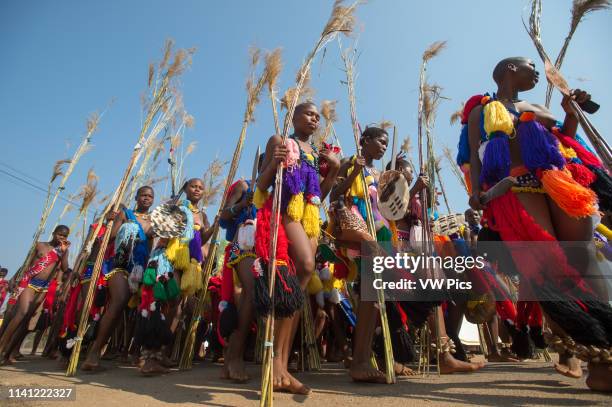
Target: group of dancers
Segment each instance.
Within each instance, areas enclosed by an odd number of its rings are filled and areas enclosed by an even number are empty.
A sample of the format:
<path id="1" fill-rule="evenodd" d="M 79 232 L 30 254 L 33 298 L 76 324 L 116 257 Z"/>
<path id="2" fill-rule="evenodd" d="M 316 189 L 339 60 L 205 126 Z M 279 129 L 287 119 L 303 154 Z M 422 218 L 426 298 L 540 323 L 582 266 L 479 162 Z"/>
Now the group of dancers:
<path id="1" fill-rule="evenodd" d="M 194 346 L 194 359 L 203 357 L 204 343 L 215 360 L 223 360 L 222 377 L 237 382 L 249 381 L 244 361 L 253 361 L 263 344 L 260 320 L 274 311 L 273 360 L 273 390 L 308 395 L 310 388 L 295 377 L 292 367 L 304 350 L 304 326 L 311 330 L 315 341 L 305 348 L 330 362 L 342 362 L 355 382 L 387 383 L 384 347 L 392 346 L 394 376 L 415 375 L 411 367 L 432 342 L 436 346 L 427 363 L 436 361 L 442 374 L 475 372 L 485 367 L 482 361 L 470 360 L 458 336 L 464 314 L 482 324 L 487 351 L 484 357 L 492 362 L 517 361 L 534 357 L 536 349 L 552 349 L 560 354 L 554 368 L 565 376 L 581 378 L 583 362 L 587 362 L 589 389 L 612 392 L 612 310 L 604 268 L 612 259 L 610 221 L 612 185 L 609 169 L 577 134 L 578 122 L 569 102 L 585 103 L 591 96 L 578 89 L 561 101 L 565 116 L 560 123 L 547 108 L 521 99 L 519 94 L 535 87 L 539 76 L 531 59 L 515 58 L 502 59 L 492 72 L 498 91 L 469 97 L 464 108 L 456 162 L 465 175 L 470 209 L 455 215 L 456 225 L 443 230 L 434 226 L 438 220 L 435 184 L 405 156 L 399 155 L 381 171 L 380 162 L 390 143 L 389 134 L 382 127 L 368 126 L 361 132 L 359 152 L 343 158 L 337 146 L 314 143 L 321 116 L 314 102 L 299 103 L 293 115 L 293 133 L 287 140 L 272 135 L 257 162 L 254 179 L 233 180 L 218 216 L 210 222 L 198 205 L 206 187 L 201 179 L 189 179 L 169 205 L 179 209 L 180 233 L 164 234 L 159 224 L 176 222 L 176 213 L 155 209 L 155 190 L 147 185 L 137 190 L 134 207 L 109 213 L 89 230 L 99 230 L 90 253 L 80 252 L 71 270 L 68 260 L 70 229 L 56 226 L 51 241 L 37 243 L 34 258 L 17 280 L 0 286 L 0 295 L 10 288 L 9 302 L 0 331 L 0 354 L 4 363 L 13 363 L 21 357 L 20 348 L 29 332 L 37 331 L 36 348 L 43 332 L 49 332 L 43 355 L 68 361 L 76 341 L 83 341 L 84 351 L 80 370 L 94 373 L 106 369 L 100 360 L 118 355 L 129 357 L 144 375 L 166 374 L 176 365 L 192 318 L 202 318 Z M 434 253 L 447 256 L 478 254 L 482 242 L 497 242 L 497 252 L 487 258 L 487 270 L 468 270 L 458 277 L 474 283 L 470 294 L 438 300 L 386 301 L 384 322 L 377 302 L 364 300 L 362 293 L 368 261 L 363 245 L 374 241 L 385 254 L 418 252 L 424 227 L 432 228 Z M 276 253 L 270 254 L 275 180 L 278 167 L 284 166 Z M 226 245 L 211 279 L 204 279 L 206 258 L 218 242 L 210 240 L 217 225 L 225 230 Z M 112 221 L 111 239 L 97 280 L 91 278 L 107 223 Z M 84 338 L 77 338 L 77 324 L 84 312 L 90 321 Z M 206 305 L 201 315 L 195 315 L 197 296 L 206 289 Z M 83 307 L 90 284 L 96 285 L 92 308 Z M 268 282 L 270 269 L 275 273 L 274 292 L 270 296 Z M 562 242 L 584 242 L 570 251 L 558 243 Z M 538 242 L 531 251 L 516 242 Z M 390 344 L 383 337 L 385 323 L 389 324 Z M 459 276 L 452 270 L 436 270 L 446 275 Z M 367 225 L 375 225 L 375 236 Z"/>

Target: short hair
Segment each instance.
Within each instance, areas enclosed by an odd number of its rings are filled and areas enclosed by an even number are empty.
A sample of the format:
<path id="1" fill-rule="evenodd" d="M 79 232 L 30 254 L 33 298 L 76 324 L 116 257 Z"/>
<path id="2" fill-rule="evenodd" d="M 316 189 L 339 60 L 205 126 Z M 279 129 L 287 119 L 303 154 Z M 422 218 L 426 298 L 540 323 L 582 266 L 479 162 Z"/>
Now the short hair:
<path id="1" fill-rule="evenodd" d="M 0 268 L 0 275 L 1 273 L 8 274 L 8 269 L 6 268 Z"/>
<path id="2" fill-rule="evenodd" d="M 203 180 L 199 178 L 192 178 L 188 180 L 183 184 L 182 191 L 186 190 L 187 186 L 193 182 L 197 180 L 203 184 L 204 184 Z"/>
<path id="3" fill-rule="evenodd" d="M 497 85 L 500 83 L 508 69 L 508 64 L 517 64 L 523 62 L 528 59 L 524 57 L 510 57 L 503 59 L 497 63 L 494 69 L 493 74 L 493 78 Z"/>
<path id="4" fill-rule="evenodd" d="M 377 127 L 367 127 L 362 133 L 359 142 L 361 146 L 365 140 L 369 140 L 377 138 L 383 136 L 383 135 L 388 137 L 388 133 L 384 129 Z"/>
<path id="5" fill-rule="evenodd" d="M 396 161 L 394 170 L 398 168 L 400 166 L 405 166 L 411 169 L 412 171 L 412 166 L 411 168 L 410 163 L 407 159 L 403 158 L 397 158 Z M 390 162 L 386 165 L 386 169 L 387 171 L 392 169 L 391 166 L 392 162 Z"/>
<path id="6" fill-rule="evenodd" d="M 298 104 L 295 109 L 294 112 L 293 116 L 297 115 L 298 114 L 304 109 L 309 106 L 313 106 L 316 108 L 317 108 L 316 104 L 314 102 L 310 101 L 306 101 Z"/>
<path id="7" fill-rule="evenodd" d="M 64 225 L 59 225 L 54 229 L 53 234 L 64 232 L 67 236 L 70 232 L 70 230 L 68 226 Z"/>
<path id="8" fill-rule="evenodd" d="M 137 191 L 136 194 L 137 198 L 141 193 L 143 191 L 148 189 L 149 190 L 153 193 L 154 193 L 154 189 L 150 186 L 146 185 L 145 186 L 141 186 Z"/>

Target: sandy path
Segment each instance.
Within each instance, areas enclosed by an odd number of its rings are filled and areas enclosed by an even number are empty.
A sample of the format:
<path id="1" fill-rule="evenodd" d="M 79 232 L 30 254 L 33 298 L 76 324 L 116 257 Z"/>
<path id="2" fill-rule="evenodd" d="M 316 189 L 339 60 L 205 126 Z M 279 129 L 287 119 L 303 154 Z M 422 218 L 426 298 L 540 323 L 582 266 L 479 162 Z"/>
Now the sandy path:
<path id="1" fill-rule="evenodd" d="M 536 405 L 579 406 L 612 405 L 612 396 L 589 392 L 583 380 L 572 380 L 554 373 L 550 364 L 537 362 L 511 364 L 489 364 L 483 371 L 473 374 L 459 374 L 439 377 L 435 374 L 428 377 L 402 378 L 395 386 L 358 384 L 351 382 L 343 369 L 334 364 L 326 364 L 321 372 L 296 374 L 299 378 L 316 390 L 308 398 L 282 394 L 275 394 L 275 405 L 280 406 L 300 405 L 305 406 L 374 406 L 378 407 L 422 405 L 431 406 L 470 405 L 475 406 Z M 141 377 L 135 368 L 104 361 L 112 369 L 93 375 L 82 372 L 75 378 L 66 378 L 63 372 L 55 368 L 57 362 L 35 357 L 27 357 L 15 365 L 0 368 L 0 385 L 57 386 L 76 385 L 77 401 L 79 406 L 122 407 L 177 405 L 233 406 L 257 406 L 259 379 L 246 384 L 235 384 L 219 379 L 220 367 L 209 362 L 196 364 L 191 371 L 183 372 L 174 371 L 166 376 L 150 378 Z M 75 402 L 31 402 L 26 405 L 77 405 Z M 259 377 L 259 366 L 249 364 L 248 371 L 254 377 Z M 25 405 L 0 400 L 0 405 Z"/>

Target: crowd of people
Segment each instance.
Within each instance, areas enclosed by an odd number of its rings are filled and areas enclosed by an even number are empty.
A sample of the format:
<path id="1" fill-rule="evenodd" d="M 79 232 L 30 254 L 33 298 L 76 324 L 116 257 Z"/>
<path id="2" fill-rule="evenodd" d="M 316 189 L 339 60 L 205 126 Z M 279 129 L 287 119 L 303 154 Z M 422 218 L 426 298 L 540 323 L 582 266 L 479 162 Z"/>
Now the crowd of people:
<path id="1" fill-rule="evenodd" d="M 480 359 L 472 359 L 458 336 L 464 316 L 482 326 L 485 357 L 489 362 L 518 362 L 550 349 L 559 354 L 553 367 L 562 375 L 580 379 L 586 361 L 588 388 L 612 392 L 612 311 L 605 269 L 612 259 L 610 221 L 612 182 L 607 167 L 577 134 L 578 122 L 569 102 L 585 103 L 591 95 L 577 89 L 561 103 L 566 116 L 559 122 L 546 107 L 523 100 L 519 94 L 535 87 L 539 76 L 531 59 L 510 57 L 499 62 L 493 72 L 497 92 L 472 96 L 465 102 L 457 160 L 469 191 L 465 213 L 439 216 L 436 187 L 424 168 L 416 168 L 408 156 L 399 154 L 383 170 L 380 162 L 391 141 L 383 127 L 370 126 L 361 131 L 359 152 L 343 157 L 339 149 L 312 139 L 320 124 L 320 114 L 314 102 L 299 103 L 293 115 L 293 133 L 286 141 L 276 134 L 269 139 L 258 163 L 257 178 L 232 180 L 224 205 L 211 223 L 199 206 L 205 186 L 201 179 L 189 179 L 169 205 L 180 208 L 180 235 L 159 233 L 158 223 L 175 219 L 177 214 L 155 210 L 155 189 L 146 185 L 137 190 L 134 206 L 109 213 L 89 229 L 98 232 L 91 253 L 81 252 L 72 266 L 68 262 L 70 228 L 56 226 L 51 241 L 37 243 L 34 257 L 17 279 L 6 282 L 7 269 L 0 273 L 0 303 L 10 293 L 0 333 L 0 353 L 3 363 L 10 364 L 21 358 L 22 345 L 28 333 L 35 332 L 33 354 L 46 333 L 43 356 L 59 359 L 66 368 L 76 340 L 83 343 L 81 370 L 93 373 L 109 368 L 101 361 L 119 359 L 136 364 L 143 375 L 167 374 L 177 363 L 187 337 L 186 328 L 194 317 L 201 319 L 194 346 L 194 358 L 223 362 L 222 377 L 235 382 L 249 381 L 244 363 L 257 361 L 264 346 L 262 319 L 274 311 L 273 360 L 273 390 L 308 395 L 308 375 L 296 379 L 293 364 L 307 370 L 304 352 L 331 363 L 343 363 L 350 378 L 356 382 L 389 383 L 385 369 L 392 368 L 395 376 L 414 376 L 417 361 L 429 356 L 425 363 L 437 363 L 442 374 L 475 372 L 487 367 Z M 495 253 L 488 256 L 486 271 L 432 270 L 440 275 L 469 280 L 474 288 L 466 295 L 415 301 L 388 300 L 382 315 L 379 302 L 363 299 L 364 273 L 371 273 L 363 244 L 375 242 L 384 253 L 416 253 L 428 243 L 436 254 L 454 257 L 480 253 L 482 242 L 497 242 Z M 284 167 L 276 253 L 270 253 L 275 179 L 279 165 Z M 107 222 L 112 222 L 111 239 L 101 266 L 96 263 Z M 217 254 L 212 238 L 216 227 L 224 228 L 227 245 Z M 222 257 L 209 280 L 204 278 L 207 255 Z M 76 336 L 81 315 L 88 315 L 88 328 L 83 338 Z M 83 307 L 90 285 L 95 285 L 95 297 L 90 310 Z M 197 316 L 197 296 L 206 289 L 205 310 Z M 268 283 L 269 271 L 276 273 L 271 301 Z M 394 363 L 387 368 L 385 353 L 391 347 Z M 558 242 L 584 242 L 568 249 Z M 537 242 L 532 251 L 518 242 Z M 101 268 L 97 280 L 91 279 L 96 267 Z M 450 227 L 437 227 L 444 218 Z M 434 353 L 421 351 L 433 345 Z"/>

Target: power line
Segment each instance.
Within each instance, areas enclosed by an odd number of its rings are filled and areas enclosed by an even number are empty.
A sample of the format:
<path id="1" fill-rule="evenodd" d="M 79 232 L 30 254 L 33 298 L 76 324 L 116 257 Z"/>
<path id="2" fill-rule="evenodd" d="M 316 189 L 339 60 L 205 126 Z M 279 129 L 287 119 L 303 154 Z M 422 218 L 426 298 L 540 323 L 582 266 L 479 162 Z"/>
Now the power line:
<path id="1" fill-rule="evenodd" d="M 33 188 L 46 194 L 48 193 L 48 190 L 46 189 L 36 185 L 27 180 L 20 177 L 5 170 L 0 168 L 0 173 L 1 173 L 19 181 Z M 67 203 L 78 206 L 79 204 L 63 197 L 60 195 L 57 197 Z"/>
<path id="2" fill-rule="evenodd" d="M 41 185 L 42 187 L 46 187 L 46 183 L 36 178 L 35 178 L 24 172 L 4 162 L 0 161 L 0 165 L 1 165 L 18 174 L 28 179 Z"/>

